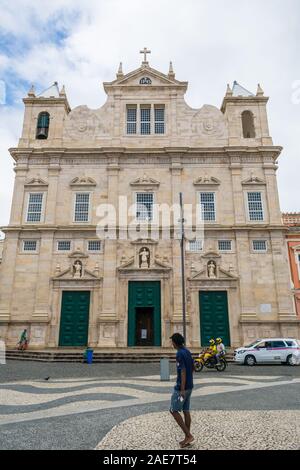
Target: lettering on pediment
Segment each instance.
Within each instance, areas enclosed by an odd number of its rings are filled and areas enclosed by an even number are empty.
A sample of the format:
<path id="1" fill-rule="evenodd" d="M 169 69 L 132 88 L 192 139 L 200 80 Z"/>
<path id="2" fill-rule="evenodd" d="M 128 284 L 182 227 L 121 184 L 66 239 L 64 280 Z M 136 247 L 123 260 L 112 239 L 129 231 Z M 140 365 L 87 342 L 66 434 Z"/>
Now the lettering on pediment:
<path id="1" fill-rule="evenodd" d="M 73 179 L 70 183 L 70 186 L 96 186 L 96 182 L 93 178 L 84 176 L 80 177 L 77 177 Z"/>
<path id="2" fill-rule="evenodd" d="M 214 177 L 210 177 L 206 174 L 207 175 L 199 177 L 192 183 L 196 186 L 207 185 L 220 185 L 220 180 Z"/>
<path id="3" fill-rule="evenodd" d="M 152 80 L 148 77 L 142 77 L 139 82 L 142 85 L 150 85 L 152 84 Z"/>
<path id="4" fill-rule="evenodd" d="M 144 187 L 148 186 L 153 187 L 158 187 L 160 184 L 160 182 L 150 177 L 146 174 L 143 175 L 143 176 L 136 179 L 131 182 L 130 183 L 131 186 Z"/>
<path id="5" fill-rule="evenodd" d="M 242 185 L 266 185 L 265 181 L 258 177 L 254 176 L 254 175 L 252 172 L 250 178 L 245 179 L 247 180 L 242 181 Z"/>
<path id="6" fill-rule="evenodd" d="M 48 183 L 44 180 L 38 176 L 36 177 L 31 178 L 26 181 L 24 186 L 27 187 L 33 187 L 48 186 Z"/>

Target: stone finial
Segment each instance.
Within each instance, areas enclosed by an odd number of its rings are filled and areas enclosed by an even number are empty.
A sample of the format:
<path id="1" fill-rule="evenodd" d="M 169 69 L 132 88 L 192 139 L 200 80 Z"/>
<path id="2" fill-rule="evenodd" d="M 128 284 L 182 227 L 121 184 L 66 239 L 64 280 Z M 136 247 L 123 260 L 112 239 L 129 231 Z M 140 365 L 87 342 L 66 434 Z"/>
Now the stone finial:
<path id="1" fill-rule="evenodd" d="M 118 79 L 124 77 L 122 65 L 122 62 L 120 62 L 118 70 L 116 76 Z"/>
<path id="2" fill-rule="evenodd" d="M 232 96 L 233 94 L 232 89 L 231 89 L 229 84 L 227 84 L 226 95 L 227 96 Z"/>
<path id="3" fill-rule="evenodd" d="M 63 85 L 59 93 L 59 96 L 62 97 L 66 97 L 65 85 Z"/>
<path id="4" fill-rule="evenodd" d="M 168 78 L 173 79 L 175 78 L 175 73 L 174 73 L 172 61 L 170 61 L 169 66 Z"/>
<path id="5" fill-rule="evenodd" d="M 35 88 L 33 84 L 28 92 L 28 96 L 30 97 L 34 97 L 36 96 L 35 93 Z"/>
<path id="6" fill-rule="evenodd" d="M 263 96 L 264 94 L 264 92 L 260 85 L 261 84 L 258 84 L 257 89 L 256 97 L 257 96 Z"/>

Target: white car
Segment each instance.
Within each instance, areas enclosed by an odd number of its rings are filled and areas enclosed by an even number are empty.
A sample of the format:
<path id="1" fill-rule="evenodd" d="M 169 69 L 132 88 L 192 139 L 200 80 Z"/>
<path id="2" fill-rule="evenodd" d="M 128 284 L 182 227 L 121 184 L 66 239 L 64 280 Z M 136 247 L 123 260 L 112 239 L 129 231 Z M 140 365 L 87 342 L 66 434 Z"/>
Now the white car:
<path id="1" fill-rule="evenodd" d="M 259 339 L 247 346 L 238 348 L 234 352 L 234 358 L 236 362 L 252 366 L 258 363 L 285 363 L 289 365 L 300 364 L 300 341 L 292 338 L 266 338 L 264 339 Z"/>

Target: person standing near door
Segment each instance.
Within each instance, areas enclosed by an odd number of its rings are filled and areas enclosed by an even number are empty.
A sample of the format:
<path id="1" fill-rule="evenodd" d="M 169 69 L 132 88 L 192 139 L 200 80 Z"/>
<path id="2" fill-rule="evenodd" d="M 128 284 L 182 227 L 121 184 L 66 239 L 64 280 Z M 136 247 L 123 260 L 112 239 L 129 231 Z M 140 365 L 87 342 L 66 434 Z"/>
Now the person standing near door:
<path id="1" fill-rule="evenodd" d="M 181 448 L 186 447 L 193 443 L 194 438 L 190 431 L 191 427 L 190 404 L 190 400 L 193 388 L 193 382 L 194 362 L 191 353 L 184 345 L 185 341 L 183 336 L 179 333 L 175 333 L 170 337 L 173 346 L 177 351 L 176 357 L 177 375 L 177 379 L 171 399 L 171 403 L 170 412 L 179 426 L 185 434 L 185 439 L 179 443 Z M 183 412 L 184 416 L 184 421 L 180 413 Z"/>

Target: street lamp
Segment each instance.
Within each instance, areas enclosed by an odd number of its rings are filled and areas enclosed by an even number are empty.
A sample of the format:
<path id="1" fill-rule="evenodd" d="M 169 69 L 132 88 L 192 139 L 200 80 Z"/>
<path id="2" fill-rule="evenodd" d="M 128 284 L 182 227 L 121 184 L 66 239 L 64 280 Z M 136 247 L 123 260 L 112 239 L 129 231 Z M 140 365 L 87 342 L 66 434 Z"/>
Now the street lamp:
<path id="1" fill-rule="evenodd" d="M 179 193 L 180 207 L 180 211 L 181 233 L 180 239 L 181 255 L 181 273 L 182 295 L 182 299 L 183 321 L 183 335 L 185 339 L 185 343 L 187 343 L 186 332 L 186 307 L 185 284 L 185 256 L 184 258 L 185 252 L 184 254 L 185 246 L 185 238 L 184 225 L 185 221 L 184 219 L 183 200 L 183 196 L 181 192 Z"/>

